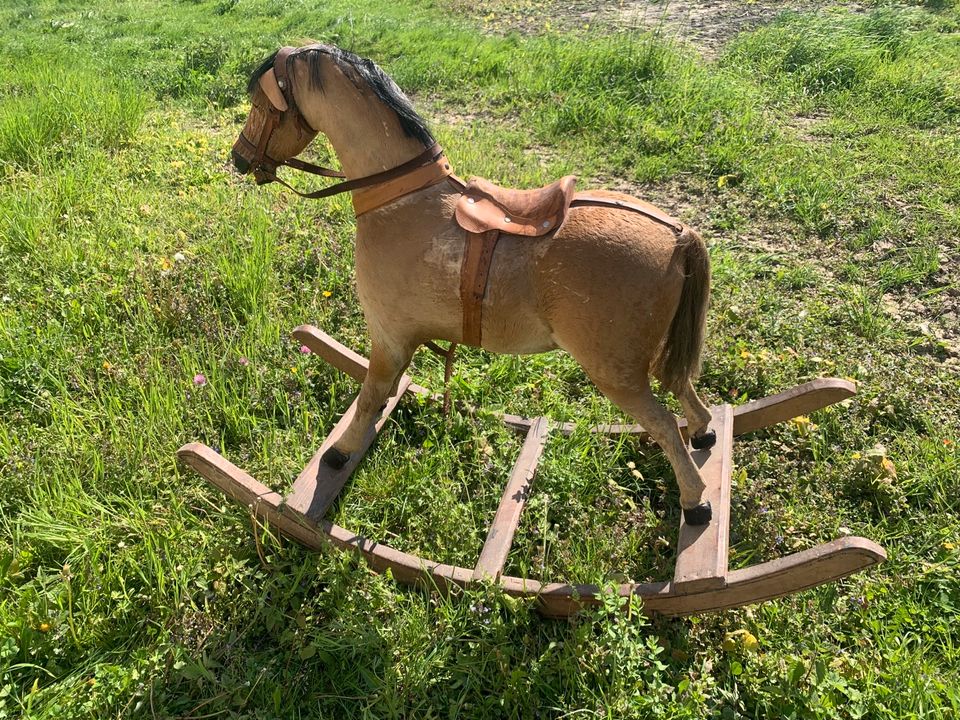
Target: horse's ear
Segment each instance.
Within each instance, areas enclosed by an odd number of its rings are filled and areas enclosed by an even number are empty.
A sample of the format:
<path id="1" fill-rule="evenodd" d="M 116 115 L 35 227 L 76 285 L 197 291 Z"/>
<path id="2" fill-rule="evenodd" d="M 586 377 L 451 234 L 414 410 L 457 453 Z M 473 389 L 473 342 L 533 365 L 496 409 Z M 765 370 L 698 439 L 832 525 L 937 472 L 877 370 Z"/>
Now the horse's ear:
<path id="1" fill-rule="evenodd" d="M 273 106 L 280 111 L 283 112 L 288 109 L 288 105 L 277 81 L 274 69 L 272 67 L 261 76 L 259 83 L 260 86 Z"/>

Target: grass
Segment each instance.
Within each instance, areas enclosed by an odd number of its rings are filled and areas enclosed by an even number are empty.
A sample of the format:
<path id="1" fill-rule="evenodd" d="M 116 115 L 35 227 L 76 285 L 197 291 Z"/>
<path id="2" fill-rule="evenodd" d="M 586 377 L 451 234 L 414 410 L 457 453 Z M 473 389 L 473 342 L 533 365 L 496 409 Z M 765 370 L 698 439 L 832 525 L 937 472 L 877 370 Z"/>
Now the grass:
<path id="1" fill-rule="evenodd" d="M 111 3 L 13 2 L 0 14 L 0 410 L 0 717 L 485 717 L 581 714 L 605 717 L 955 717 L 958 710 L 958 449 L 960 438 L 957 237 L 960 226 L 957 9 L 948 3 L 791 13 L 735 40 L 710 62 L 681 42 L 653 34 L 547 30 L 536 36 L 483 34 L 443 2 L 289 4 L 265 0 Z M 652 197 L 701 227 L 710 241 L 715 283 L 702 391 L 712 402 L 749 400 L 823 374 L 855 378 L 861 390 L 854 400 L 738 442 L 731 562 L 740 568 L 853 531 L 885 544 L 891 560 L 872 572 L 758 607 L 677 621 L 599 612 L 557 623 L 485 589 L 450 596 L 409 590 L 336 552 L 313 554 L 261 530 L 258 554 L 247 514 L 175 464 L 173 453 L 185 441 L 202 439 L 278 490 L 290 482 L 356 391 L 355 384 L 297 349 L 287 332 L 307 320 L 363 350 L 365 330 L 352 285 L 352 216 L 345 200 L 313 204 L 235 179 L 222 166 L 245 113 L 243 90 L 248 70 L 278 45 L 307 36 L 341 44 L 380 61 L 426 112 L 459 172 L 530 185 L 570 171 Z M 663 457 L 641 444 L 580 433 L 551 439 L 507 566 L 508 572 L 601 583 L 670 577 L 678 519 L 676 490 Z M 338 522 L 405 550 L 469 566 L 480 547 L 518 440 L 485 414 L 443 421 L 435 407 L 404 402 L 333 512 Z M 483 407 L 592 423 L 620 417 L 563 354 L 517 359 L 465 351 L 454 392 Z M 443 368 L 423 353 L 412 370 L 419 383 L 439 386 Z M 723 648 L 724 635 L 741 629 L 758 637 L 759 652 Z"/>

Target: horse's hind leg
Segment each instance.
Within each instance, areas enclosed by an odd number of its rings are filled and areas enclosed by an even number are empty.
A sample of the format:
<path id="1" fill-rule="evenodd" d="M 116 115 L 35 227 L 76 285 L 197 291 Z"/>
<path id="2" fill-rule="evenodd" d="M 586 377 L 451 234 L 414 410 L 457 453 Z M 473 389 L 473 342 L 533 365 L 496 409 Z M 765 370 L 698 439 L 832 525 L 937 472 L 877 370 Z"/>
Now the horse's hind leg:
<path id="1" fill-rule="evenodd" d="M 356 414 L 341 438 L 324 454 L 322 459 L 325 464 L 336 469 L 343 467 L 353 452 L 360 448 L 369 429 L 376 421 L 385 403 L 396 390 L 399 380 L 410 361 L 417 346 L 416 343 L 392 343 L 375 338 L 372 342 L 369 366 L 358 397 Z"/>
<path id="2" fill-rule="evenodd" d="M 594 379 L 602 393 L 622 409 L 637 419 L 666 454 L 675 473 L 680 492 L 681 505 L 687 523 L 693 525 L 707 524 L 711 518 L 711 509 L 709 503 L 700 503 L 705 486 L 697 468 L 690 456 L 680 433 L 676 417 L 657 401 L 650 388 L 649 382 L 644 374 L 635 385 L 626 385 L 621 382 L 611 383 Z M 709 421 L 710 413 L 700 404 Z"/>
<path id="3" fill-rule="evenodd" d="M 712 418 L 710 412 L 702 402 L 689 379 L 684 382 L 683 386 L 677 396 L 684 410 L 684 415 L 687 420 L 691 445 L 696 449 L 708 449 L 716 443 L 716 434 L 714 430 L 706 430 Z"/>

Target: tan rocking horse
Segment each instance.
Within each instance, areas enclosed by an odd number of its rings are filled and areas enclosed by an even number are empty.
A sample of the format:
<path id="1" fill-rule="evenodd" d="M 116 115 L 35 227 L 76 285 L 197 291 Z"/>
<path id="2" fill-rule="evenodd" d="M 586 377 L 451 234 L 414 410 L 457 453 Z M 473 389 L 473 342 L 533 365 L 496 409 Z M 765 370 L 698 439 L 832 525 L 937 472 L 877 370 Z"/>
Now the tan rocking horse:
<path id="1" fill-rule="evenodd" d="M 883 559 L 883 550 L 866 539 L 849 538 L 765 566 L 726 573 L 732 436 L 842 400 L 854 391 L 844 380 L 821 380 L 733 410 L 729 405 L 707 410 L 692 387 L 699 370 L 710 281 L 709 256 L 700 235 L 653 206 L 625 195 L 601 191 L 575 192 L 573 176 L 536 190 L 509 190 L 477 178 L 468 184 L 458 179 L 424 123 L 392 80 L 374 63 L 328 45 L 283 49 L 263 63 L 251 80 L 252 110 L 232 153 L 238 170 L 254 173 L 258 183 L 280 181 L 275 172 L 282 165 L 330 177 L 351 178 L 304 197 L 319 198 L 350 190 L 357 218 L 356 283 L 372 340 L 369 362 L 309 325 L 294 333 L 324 359 L 364 382 L 358 397 L 284 500 L 202 444 L 182 447 L 181 457 L 231 496 L 255 506 L 256 513 L 313 548 L 322 538 L 362 551 L 378 569 L 390 567 L 400 579 L 464 585 L 481 578 L 493 578 L 514 595 L 536 595 L 547 614 L 567 614 L 597 595 L 591 586 L 547 585 L 501 573 L 550 424 L 546 419 L 503 418 L 528 436 L 475 569 L 443 566 L 366 541 L 322 519 L 403 392 L 428 393 L 403 374 L 417 348 L 438 339 L 477 346 L 492 352 L 522 354 L 564 349 L 576 359 L 601 391 L 643 426 L 600 428 L 606 432 L 644 432 L 664 450 L 676 474 L 683 513 L 675 581 L 654 586 L 625 585 L 620 592 L 642 595 L 651 611 L 680 613 L 741 604 L 786 593 L 844 575 Z M 330 140 L 343 172 L 328 170 L 294 158 L 321 132 Z M 678 397 L 687 420 L 682 424 L 652 395 L 650 374 Z"/>

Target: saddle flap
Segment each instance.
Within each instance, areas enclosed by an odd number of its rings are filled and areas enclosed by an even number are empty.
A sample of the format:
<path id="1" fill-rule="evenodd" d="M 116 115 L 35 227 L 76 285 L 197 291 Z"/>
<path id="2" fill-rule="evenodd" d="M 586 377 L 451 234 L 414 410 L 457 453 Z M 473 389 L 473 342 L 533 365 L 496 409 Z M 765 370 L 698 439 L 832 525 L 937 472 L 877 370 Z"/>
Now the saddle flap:
<path id="1" fill-rule="evenodd" d="M 480 233 L 496 230 L 509 234 L 534 237 L 544 235 L 554 231 L 562 224 L 574 195 L 576 176 L 567 176 L 545 187 L 531 190 L 520 190 L 501 187 L 481 178 L 474 178 L 466 186 L 456 206 L 455 216 L 458 224 L 467 232 Z"/>

